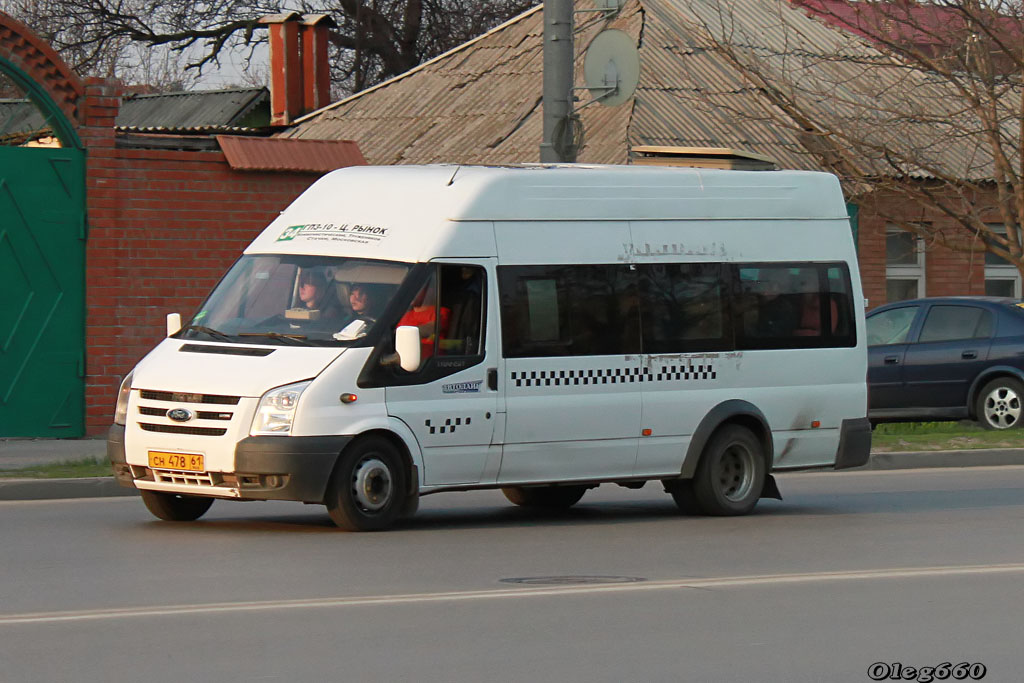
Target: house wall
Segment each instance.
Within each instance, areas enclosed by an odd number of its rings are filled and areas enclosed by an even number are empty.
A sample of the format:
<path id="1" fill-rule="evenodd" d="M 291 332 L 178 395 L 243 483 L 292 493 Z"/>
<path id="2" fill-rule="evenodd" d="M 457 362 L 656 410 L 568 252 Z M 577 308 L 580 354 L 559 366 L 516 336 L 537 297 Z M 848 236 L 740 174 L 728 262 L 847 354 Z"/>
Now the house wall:
<path id="1" fill-rule="evenodd" d="M 97 435 L 110 425 L 120 379 L 164 336 L 166 313 L 179 312 L 187 319 L 250 240 L 317 178 L 316 174 L 247 172 L 233 171 L 220 151 L 176 151 L 121 149 L 115 147 L 114 123 L 119 103 L 117 91 L 99 81 L 92 81 L 86 86 L 87 118 L 79 132 L 87 149 L 87 196 L 89 231 L 86 260 L 86 432 Z"/>
<path id="2" fill-rule="evenodd" d="M 910 221 L 928 221 L 933 229 L 954 236 L 960 230 L 952 220 L 937 213 L 929 214 L 915 204 L 909 204 L 905 198 L 880 193 L 859 202 L 858 254 L 863 287 L 869 309 L 888 303 L 886 297 L 886 229 L 895 216 Z M 983 295 L 985 291 L 984 251 L 972 250 L 970 239 L 963 239 L 958 241 L 964 248 L 956 250 L 925 240 L 925 295 L 932 296 Z M 993 210 L 992 221 L 1000 221 Z"/>

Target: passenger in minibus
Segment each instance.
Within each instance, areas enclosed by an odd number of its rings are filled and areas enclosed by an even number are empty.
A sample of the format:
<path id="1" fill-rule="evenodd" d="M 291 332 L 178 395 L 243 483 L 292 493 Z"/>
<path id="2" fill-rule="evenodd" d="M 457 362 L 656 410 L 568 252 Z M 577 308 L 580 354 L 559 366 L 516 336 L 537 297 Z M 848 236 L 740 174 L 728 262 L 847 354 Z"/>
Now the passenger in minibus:
<path id="1" fill-rule="evenodd" d="M 788 272 L 782 268 L 762 268 L 760 276 L 760 290 L 757 303 L 757 321 L 755 333 L 758 338 L 782 338 L 792 336 L 800 323 L 801 309 L 793 297 L 794 289 Z"/>
<path id="2" fill-rule="evenodd" d="M 420 329 L 421 349 L 421 360 L 425 360 L 433 355 L 435 337 L 438 333 L 437 327 L 436 284 L 433 277 L 417 296 L 410 308 L 398 322 L 398 326 L 416 326 Z M 447 336 L 451 314 L 451 310 L 444 306 L 440 306 L 440 338 Z"/>
<path id="3" fill-rule="evenodd" d="M 377 297 L 371 286 L 359 283 L 355 283 L 350 286 L 348 301 L 354 319 L 375 320 L 377 316 Z"/>

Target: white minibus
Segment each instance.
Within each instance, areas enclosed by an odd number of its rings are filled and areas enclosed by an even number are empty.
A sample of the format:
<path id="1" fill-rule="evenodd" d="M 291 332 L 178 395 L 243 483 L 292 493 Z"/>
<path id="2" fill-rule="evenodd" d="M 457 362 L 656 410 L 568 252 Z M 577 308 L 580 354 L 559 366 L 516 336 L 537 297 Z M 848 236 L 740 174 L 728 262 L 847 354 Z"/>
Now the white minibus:
<path id="1" fill-rule="evenodd" d="M 325 505 L 335 524 L 353 530 L 383 529 L 416 511 L 420 495 L 497 487 L 514 505 L 564 509 L 603 482 L 634 488 L 658 481 L 683 510 L 712 515 L 748 514 L 761 497 L 780 497 L 772 472 L 826 466 L 838 469 L 865 464 L 869 452 L 863 300 L 850 225 L 838 182 L 829 174 L 785 171 L 737 171 L 635 166 L 539 165 L 496 167 L 439 165 L 346 168 L 320 178 L 253 241 L 189 321 L 168 315 L 168 335 L 123 379 L 107 448 L 118 481 L 139 490 L 147 508 L 161 520 L 199 519 L 215 499 L 299 501 Z"/>

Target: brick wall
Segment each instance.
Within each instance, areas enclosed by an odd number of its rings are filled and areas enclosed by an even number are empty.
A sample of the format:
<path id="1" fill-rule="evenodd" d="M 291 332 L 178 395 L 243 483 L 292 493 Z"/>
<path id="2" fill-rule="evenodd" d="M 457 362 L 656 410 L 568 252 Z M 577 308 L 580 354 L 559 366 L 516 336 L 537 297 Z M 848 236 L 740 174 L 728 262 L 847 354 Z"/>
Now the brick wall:
<path id="1" fill-rule="evenodd" d="M 220 151 L 175 151 L 116 149 L 113 122 L 119 100 L 103 82 L 91 82 L 86 85 L 89 104 L 86 126 L 79 131 L 88 150 L 87 189 L 89 232 L 86 261 L 87 325 L 86 429 L 93 435 L 110 426 L 120 378 L 165 335 L 165 314 L 178 311 L 187 320 L 245 246 L 318 176 L 312 174 L 233 172 Z"/>
<path id="2" fill-rule="evenodd" d="M 879 193 L 860 202 L 858 245 L 860 268 L 864 292 L 871 308 L 887 303 L 885 279 L 886 270 L 885 237 L 886 227 L 890 220 L 886 216 L 900 216 L 908 220 L 930 222 L 935 230 L 944 230 L 950 236 L 958 232 L 952 220 L 938 214 L 930 215 L 901 197 Z M 970 250 L 970 239 L 962 239 L 959 243 L 966 249 L 956 250 L 934 243 L 925 243 L 925 294 L 931 296 L 984 295 L 984 252 Z M 994 213 L 991 220 L 999 221 Z"/>

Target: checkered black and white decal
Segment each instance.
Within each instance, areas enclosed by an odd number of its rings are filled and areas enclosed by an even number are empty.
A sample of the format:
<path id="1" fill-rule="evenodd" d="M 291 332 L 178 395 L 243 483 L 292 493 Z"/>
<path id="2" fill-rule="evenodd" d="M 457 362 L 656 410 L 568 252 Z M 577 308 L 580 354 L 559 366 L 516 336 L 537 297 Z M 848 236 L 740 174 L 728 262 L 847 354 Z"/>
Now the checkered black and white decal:
<path id="1" fill-rule="evenodd" d="M 715 380 L 718 374 L 710 363 L 705 365 L 679 365 L 663 366 L 653 371 L 649 368 L 621 368 L 607 369 L 515 371 L 511 373 L 511 381 L 518 387 L 565 386 L 587 385 L 698 380 Z"/>
<path id="2" fill-rule="evenodd" d="M 456 417 L 452 418 L 445 418 L 443 424 L 437 424 L 431 419 L 425 420 L 425 425 L 428 429 L 430 434 L 450 434 L 455 433 L 457 427 L 464 425 L 469 426 L 471 423 L 471 417 Z"/>

